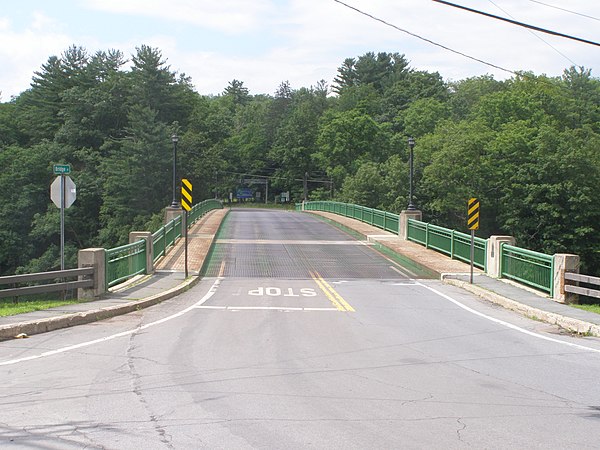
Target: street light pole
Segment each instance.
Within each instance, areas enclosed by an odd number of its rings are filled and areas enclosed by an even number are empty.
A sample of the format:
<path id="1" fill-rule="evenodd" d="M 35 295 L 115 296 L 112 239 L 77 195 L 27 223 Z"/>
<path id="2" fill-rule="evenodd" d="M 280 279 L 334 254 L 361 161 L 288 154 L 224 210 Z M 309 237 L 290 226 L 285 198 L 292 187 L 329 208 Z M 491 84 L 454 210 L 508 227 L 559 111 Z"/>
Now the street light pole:
<path id="1" fill-rule="evenodd" d="M 308 172 L 305 172 L 304 176 L 303 185 L 303 200 L 306 202 L 308 199 Z"/>
<path id="2" fill-rule="evenodd" d="M 180 206 L 176 198 L 176 180 L 177 172 L 176 174 L 177 168 L 177 145 L 179 138 L 176 134 L 173 134 L 171 138 L 173 145 L 173 168 L 172 173 L 173 171 L 172 190 L 173 194 L 171 207 L 176 208 Z"/>
<path id="3" fill-rule="evenodd" d="M 410 149 L 409 160 L 409 202 L 407 210 L 412 211 L 416 209 L 413 203 L 413 150 L 415 145 L 415 141 L 413 137 L 408 137 L 408 144 Z"/>

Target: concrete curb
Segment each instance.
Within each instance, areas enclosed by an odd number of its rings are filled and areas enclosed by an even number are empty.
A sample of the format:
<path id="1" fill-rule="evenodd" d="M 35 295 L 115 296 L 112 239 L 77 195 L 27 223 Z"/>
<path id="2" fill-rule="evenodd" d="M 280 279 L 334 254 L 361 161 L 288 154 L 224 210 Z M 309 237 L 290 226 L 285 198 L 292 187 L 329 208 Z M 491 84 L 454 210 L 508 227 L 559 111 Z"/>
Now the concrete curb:
<path id="1" fill-rule="evenodd" d="M 20 334 L 32 335 L 89 323 L 114 317 L 120 315 L 125 314 L 149 307 L 176 296 L 184 292 L 194 286 L 199 281 L 200 277 L 196 276 L 192 276 L 177 286 L 161 293 L 136 301 L 121 305 L 115 305 L 104 308 L 100 308 L 88 311 L 62 315 L 57 317 L 49 318 L 6 325 L 0 327 L 0 340 L 9 340 Z"/>
<path id="2" fill-rule="evenodd" d="M 488 301 L 523 315 L 529 318 L 542 321 L 554 325 L 556 325 L 570 332 L 588 336 L 600 337 L 600 326 L 592 323 L 572 318 L 549 312 L 514 301 L 494 292 L 476 285 L 473 285 L 465 281 L 446 277 L 441 277 L 442 282 L 464 289 Z"/>

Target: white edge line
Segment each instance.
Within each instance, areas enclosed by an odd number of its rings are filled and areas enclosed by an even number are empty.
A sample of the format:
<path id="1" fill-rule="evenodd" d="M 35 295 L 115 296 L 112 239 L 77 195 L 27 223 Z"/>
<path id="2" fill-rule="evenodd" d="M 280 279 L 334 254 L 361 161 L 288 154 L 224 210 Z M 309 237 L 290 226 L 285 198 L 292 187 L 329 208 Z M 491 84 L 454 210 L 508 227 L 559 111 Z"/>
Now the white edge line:
<path id="1" fill-rule="evenodd" d="M 512 324 L 477 311 L 463 304 L 449 296 L 441 292 L 436 289 L 417 281 L 416 284 L 421 286 L 449 301 L 461 308 L 473 314 L 498 324 L 527 335 L 551 342 L 560 344 L 575 348 L 582 350 L 600 353 L 600 349 L 598 349 L 564 341 L 533 332 Z"/>
<path id="2" fill-rule="evenodd" d="M 191 311 L 204 303 L 214 295 L 221 282 L 224 278 L 219 276 L 215 281 L 207 293 L 196 303 L 172 315 L 156 321 L 137 327 L 134 329 L 122 332 L 101 338 L 45 352 L 39 354 L 11 360 L 4 361 L 0 362 L 0 366 L 5 366 L 38 359 L 70 351 L 115 339 L 121 337 L 127 336 L 146 329 L 166 322 L 179 317 Z"/>

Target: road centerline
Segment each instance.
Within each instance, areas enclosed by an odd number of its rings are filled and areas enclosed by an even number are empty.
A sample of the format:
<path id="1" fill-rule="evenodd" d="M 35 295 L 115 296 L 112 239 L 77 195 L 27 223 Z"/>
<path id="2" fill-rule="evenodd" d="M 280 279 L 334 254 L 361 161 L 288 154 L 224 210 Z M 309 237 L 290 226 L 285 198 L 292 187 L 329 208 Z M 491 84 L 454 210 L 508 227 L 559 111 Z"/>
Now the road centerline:
<path id="1" fill-rule="evenodd" d="M 313 279 L 331 302 L 339 311 L 344 312 L 355 312 L 354 308 L 350 304 L 345 301 L 341 295 L 330 285 L 324 280 L 318 272 L 312 272 L 311 270 L 310 274 Z"/>

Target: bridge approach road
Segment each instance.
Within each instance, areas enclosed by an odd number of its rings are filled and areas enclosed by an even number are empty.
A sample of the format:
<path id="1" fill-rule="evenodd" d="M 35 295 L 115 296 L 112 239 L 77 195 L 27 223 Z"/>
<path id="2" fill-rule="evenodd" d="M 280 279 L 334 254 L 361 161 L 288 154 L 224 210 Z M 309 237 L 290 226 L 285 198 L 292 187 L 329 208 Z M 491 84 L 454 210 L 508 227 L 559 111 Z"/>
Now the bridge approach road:
<path id="1" fill-rule="evenodd" d="M 201 282 L 184 294 L 153 307 L 106 321 L 0 343 L 0 443 L 19 448 L 391 448 L 595 448 L 600 437 L 600 341 L 549 333 L 550 327 L 480 302 L 463 290 L 418 276 L 332 226 L 304 213 L 260 210 L 233 210 L 226 218 Z"/>

